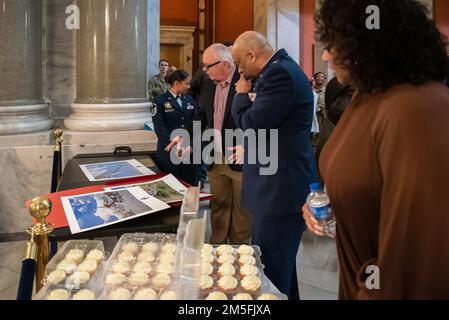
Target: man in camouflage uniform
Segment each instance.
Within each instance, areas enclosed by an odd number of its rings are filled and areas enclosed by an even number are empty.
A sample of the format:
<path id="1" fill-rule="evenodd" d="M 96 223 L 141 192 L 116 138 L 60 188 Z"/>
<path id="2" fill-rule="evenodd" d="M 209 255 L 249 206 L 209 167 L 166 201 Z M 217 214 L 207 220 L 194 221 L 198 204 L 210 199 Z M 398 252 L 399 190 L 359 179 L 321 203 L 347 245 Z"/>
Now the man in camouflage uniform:
<path id="1" fill-rule="evenodd" d="M 166 82 L 165 78 L 169 69 L 169 64 L 167 60 L 160 60 L 159 65 L 160 73 L 156 75 L 149 79 L 148 84 L 149 101 L 154 103 L 154 100 L 157 96 L 166 92 L 170 87 L 170 85 Z"/>

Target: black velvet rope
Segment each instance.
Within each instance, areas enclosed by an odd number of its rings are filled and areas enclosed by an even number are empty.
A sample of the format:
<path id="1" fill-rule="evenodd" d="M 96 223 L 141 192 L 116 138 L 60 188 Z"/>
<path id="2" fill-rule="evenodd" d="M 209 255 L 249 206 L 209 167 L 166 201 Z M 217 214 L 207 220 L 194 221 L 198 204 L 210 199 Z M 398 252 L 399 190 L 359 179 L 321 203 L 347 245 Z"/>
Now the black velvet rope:
<path id="1" fill-rule="evenodd" d="M 36 267 L 36 261 L 32 259 L 27 259 L 22 262 L 22 266 L 17 296 L 17 300 L 31 300 L 32 298 L 33 287 Z"/>

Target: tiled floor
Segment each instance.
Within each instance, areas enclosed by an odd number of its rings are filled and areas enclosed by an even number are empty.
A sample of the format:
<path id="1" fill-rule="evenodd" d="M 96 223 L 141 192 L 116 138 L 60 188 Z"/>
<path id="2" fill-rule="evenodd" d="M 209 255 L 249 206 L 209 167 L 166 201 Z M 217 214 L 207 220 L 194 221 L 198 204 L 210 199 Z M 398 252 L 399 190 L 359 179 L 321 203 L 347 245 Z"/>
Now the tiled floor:
<path id="1" fill-rule="evenodd" d="M 301 298 L 305 300 L 337 300 L 338 282 L 338 263 L 336 255 L 335 242 L 330 239 L 324 239 L 315 237 L 310 232 L 305 232 L 303 236 L 297 258 L 298 280 Z M 26 241 L 20 241 L 16 242 L 9 242 L 0 243 L 0 300 L 11 300 L 16 298 L 22 258 Z M 104 242 L 106 251 L 112 252 L 117 239 L 113 238 L 98 238 Z M 206 241 L 209 239 L 211 231 L 209 216 L 206 231 Z M 202 203 L 207 209 L 208 203 Z"/>

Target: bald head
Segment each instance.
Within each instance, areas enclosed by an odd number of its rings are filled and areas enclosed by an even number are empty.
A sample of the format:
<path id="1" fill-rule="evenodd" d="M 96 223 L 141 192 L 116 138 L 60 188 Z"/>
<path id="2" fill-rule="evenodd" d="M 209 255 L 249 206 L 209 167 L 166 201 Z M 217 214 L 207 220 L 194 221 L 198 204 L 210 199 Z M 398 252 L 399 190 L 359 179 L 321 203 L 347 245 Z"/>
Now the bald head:
<path id="1" fill-rule="evenodd" d="M 248 51 L 253 51 L 258 53 L 262 53 L 268 51 L 273 51 L 273 50 L 268 41 L 266 37 L 260 33 L 253 31 L 246 31 L 240 35 L 237 39 L 234 44 L 234 48 L 239 50 Z"/>
<path id="2" fill-rule="evenodd" d="M 232 50 L 232 55 L 235 61 L 239 66 L 239 71 L 246 76 L 255 79 L 260 75 L 260 73 L 271 57 L 274 53 L 273 49 L 270 45 L 266 37 L 260 33 L 253 31 L 246 31 L 240 35 L 234 43 Z"/>

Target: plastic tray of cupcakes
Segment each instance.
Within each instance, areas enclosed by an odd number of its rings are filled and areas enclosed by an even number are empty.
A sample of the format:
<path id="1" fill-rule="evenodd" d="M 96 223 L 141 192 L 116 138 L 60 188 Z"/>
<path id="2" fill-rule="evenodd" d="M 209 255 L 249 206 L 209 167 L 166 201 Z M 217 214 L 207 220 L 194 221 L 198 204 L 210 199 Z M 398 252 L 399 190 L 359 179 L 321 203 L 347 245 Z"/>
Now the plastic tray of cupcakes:
<path id="1" fill-rule="evenodd" d="M 247 245 L 235 246 L 227 245 L 213 246 L 206 244 L 202 248 L 201 256 L 202 260 L 200 286 L 200 299 L 221 300 L 246 300 L 267 299 L 282 300 L 287 297 L 279 292 L 275 292 L 263 271 L 264 267 L 260 260 L 261 252 L 260 247 Z"/>
<path id="2" fill-rule="evenodd" d="M 71 240 L 66 242 L 63 246 L 49 262 L 46 268 L 43 281 L 44 286 L 36 295 L 33 299 L 36 300 L 91 300 L 98 299 L 101 292 L 98 288 L 97 282 L 105 264 L 107 253 L 105 252 L 103 242 L 92 240 Z"/>
<path id="3" fill-rule="evenodd" d="M 101 283 L 102 293 L 99 299 L 108 300 L 172 300 L 176 299 L 176 294 L 173 289 L 173 280 L 175 272 L 176 246 L 176 235 L 172 234 L 149 234 L 137 233 L 135 234 L 125 234 L 121 237 L 109 259 L 103 274 Z"/>

